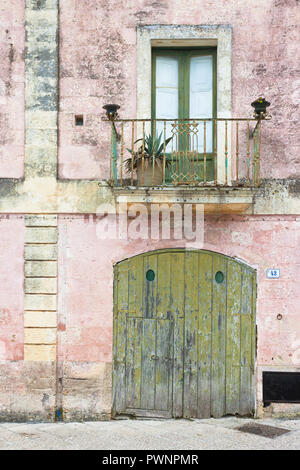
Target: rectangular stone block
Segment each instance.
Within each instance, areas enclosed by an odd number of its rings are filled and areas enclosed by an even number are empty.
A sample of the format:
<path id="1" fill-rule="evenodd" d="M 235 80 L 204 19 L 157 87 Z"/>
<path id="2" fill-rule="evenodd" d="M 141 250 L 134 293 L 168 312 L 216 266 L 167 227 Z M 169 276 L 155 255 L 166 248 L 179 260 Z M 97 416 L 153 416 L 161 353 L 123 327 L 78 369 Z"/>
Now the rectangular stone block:
<path id="1" fill-rule="evenodd" d="M 25 243 L 56 243 L 57 241 L 57 229 L 54 227 L 26 227 L 25 234 Z"/>
<path id="2" fill-rule="evenodd" d="M 57 15 L 57 0 L 27 0 L 26 5 L 26 20 L 27 28 L 35 24 L 39 25 L 42 23 L 46 27 L 52 24 L 56 24 L 58 20 Z M 44 11 L 46 10 L 54 10 L 52 11 Z"/>
<path id="3" fill-rule="evenodd" d="M 45 148 L 27 145 L 25 149 L 25 155 L 27 172 L 31 175 L 36 175 L 40 177 L 41 175 L 52 176 L 56 176 L 57 160 L 57 150 L 52 147 L 45 147 Z M 41 167 L 44 171 L 44 173 L 41 173 Z"/>
<path id="4" fill-rule="evenodd" d="M 47 328 L 55 328 L 57 325 L 57 315 L 55 311 L 49 311 L 51 312 L 43 311 L 25 311 L 24 314 L 24 327 L 35 327 L 39 328 L 43 327 Z"/>
<path id="5" fill-rule="evenodd" d="M 52 129 L 48 130 L 42 129 L 27 129 L 26 132 L 26 141 L 25 145 L 27 146 L 28 145 L 34 147 L 43 147 L 41 148 L 48 147 L 52 147 L 56 148 L 57 146 L 57 131 Z M 36 100 L 33 101 L 36 102 Z"/>
<path id="6" fill-rule="evenodd" d="M 36 111 L 32 111 L 26 110 L 25 116 L 26 128 L 39 129 L 57 129 L 57 112 L 53 111 L 42 111 L 40 110 Z"/>
<path id="7" fill-rule="evenodd" d="M 57 274 L 57 261 L 25 261 L 25 276 L 30 277 L 37 277 L 35 276 L 44 277 L 55 277 Z"/>
<path id="8" fill-rule="evenodd" d="M 56 342 L 56 328 L 25 328 L 24 331 L 24 344 L 55 344 Z"/>
<path id="9" fill-rule="evenodd" d="M 45 178 L 50 177 L 56 178 L 57 172 L 57 150 L 53 147 L 34 147 L 26 146 L 25 151 L 25 174 L 26 178 L 40 178 L 41 176 Z"/>
<path id="10" fill-rule="evenodd" d="M 57 107 L 58 94 L 56 77 L 45 77 L 39 78 L 30 76 L 27 73 L 26 82 L 26 112 L 35 110 L 47 112 L 55 112 Z M 39 147 L 41 142 L 47 146 L 51 146 L 55 145 L 57 136 L 57 130 L 53 129 L 31 127 L 26 129 L 26 144 Z"/>
<path id="11" fill-rule="evenodd" d="M 45 226 L 43 227 L 57 226 L 57 215 L 25 215 L 25 223 L 26 227 Z"/>
<path id="12" fill-rule="evenodd" d="M 57 80 L 58 74 L 58 67 L 57 44 L 56 42 L 44 43 L 39 44 L 35 42 L 31 43 L 27 41 L 26 46 L 25 64 L 26 68 L 26 81 L 28 84 L 28 80 L 37 80 L 41 88 L 46 87 L 47 79 L 44 83 L 43 78 Z M 35 106 L 31 99 L 31 94 L 34 90 L 33 89 L 29 90 L 26 89 L 26 109 L 49 111 L 57 111 L 57 102 L 52 101 L 46 105 L 47 101 L 36 102 Z M 31 100 L 31 106 L 27 101 L 27 99 Z M 39 56 L 39 60 L 36 59 L 37 55 Z M 56 84 L 56 90 L 57 88 L 57 82 Z"/>
<path id="13" fill-rule="evenodd" d="M 25 343 L 24 348 L 24 360 L 27 361 L 55 361 L 56 359 L 56 346 L 54 345 L 47 345 L 43 344 L 33 345 L 26 345 Z"/>
<path id="14" fill-rule="evenodd" d="M 51 21 L 51 17 L 49 22 L 47 17 L 49 13 L 49 9 L 47 12 L 46 18 L 41 20 L 40 23 L 35 22 L 30 25 L 27 25 L 26 32 L 26 43 L 35 44 L 39 44 L 44 43 L 46 44 L 50 42 L 55 43 L 57 36 L 57 21 L 55 22 Z"/>
<path id="15" fill-rule="evenodd" d="M 55 294 L 57 291 L 57 279 L 55 278 L 25 278 L 25 293 L 40 294 Z"/>
<path id="16" fill-rule="evenodd" d="M 24 252 L 25 250 L 25 260 L 57 260 L 57 245 L 53 244 L 45 245 L 39 244 L 41 245 L 25 245 Z"/>
<path id="17" fill-rule="evenodd" d="M 26 0 L 26 9 L 31 10 L 40 10 L 57 9 L 58 7 L 58 0 Z"/>
<path id="18" fill-rule="evenodd" d="M 43 295 L 41 294 L 25 294 L 24 302 L 24 306 L 25 310 L 36 310 L 55 311 L 56 309 L 56 295 L 54 294 Z"/>

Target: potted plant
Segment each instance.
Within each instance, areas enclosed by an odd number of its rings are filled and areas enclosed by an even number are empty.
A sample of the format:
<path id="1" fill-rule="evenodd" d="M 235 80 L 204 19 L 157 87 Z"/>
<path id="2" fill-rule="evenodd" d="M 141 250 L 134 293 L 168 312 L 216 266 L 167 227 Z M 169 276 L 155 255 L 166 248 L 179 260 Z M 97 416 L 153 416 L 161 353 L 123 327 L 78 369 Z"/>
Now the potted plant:
<path id="1" fill-rule="evenodd" d="M 168 138 L 163 142 L 161 144 L 162 131 L 161 133 L 155 140 L 151 134 L 144 137 L 144 145 L 139 146 L 137 152 L 127 148 L 128 152 L 130 152 L 132 156 L 125 161 L 125 171 L 130 174 L 134 169 L 137 173 L 138 185 L 150 186 L 155 185 L 161 185 L 163 178 L 163 164 L 164 156 L 163 151 L 166 147 L 172 138 L 173 137 Z M 169 166 L 170 162 L 166 157 L 165 163 L 167 168 Z M 134 142 L 135 143 L 143 140 L 141 137 Z M 153 156 L 154 158 L 154 170 L 153 167 Z M 143 166 L 143 160 L 144 162 L 144 169 Z"/>

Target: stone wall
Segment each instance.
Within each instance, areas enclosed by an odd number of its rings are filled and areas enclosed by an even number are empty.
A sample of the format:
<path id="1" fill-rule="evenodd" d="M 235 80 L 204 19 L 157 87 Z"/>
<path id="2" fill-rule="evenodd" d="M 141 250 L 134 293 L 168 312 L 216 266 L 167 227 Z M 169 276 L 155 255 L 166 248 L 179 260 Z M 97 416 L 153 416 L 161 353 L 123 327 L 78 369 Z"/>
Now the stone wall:
<path id="1" fill-rule="evenodd" d="M 256 269 L 258 286 L 256 319 L 257 329 L 257 405 L 261 408 L 262 394 L 262 370 L 297 370 L 300 365 L 300 327 L 298 319 L 300 314 L 300 298 L 297 281 L 297 273 L 300 267 L 300 257 L 298 248 L 300 243 L 300 218 L 293 216 L 211 216 L 205 218 L 204 244 L 194 248 L 206 249 L 222 253 L 245 262 Z M 157 249 L 183 247 L 187 244 L 187 240 L 114 240 L 101 240 L 97 234 L 97 227 L 102 219 L 91 216 L 60 216 L 59 221 L 59 249 L 64 259 L 60 261 L 61 269 L 59 322 L 59 359 L 71 363 L 81 361 L 94 363 L 98 361 L 101 373 L 98 377 L 103 377 L 112 361 L 113 276 L 113 265 L 120 260 L 142 253 Z M 281 276 L 278 280 L 266 279 L 266 269 L 280 266 Z M 103 390 L 107 392 L 105 404 L 111 400 L 109 380 Z M 77 388 L 77 393 L 83 393 L 87 384 L 83 381 Z M 86 407 L 92 398 L 86 398 Z M 277 319 L 278 314 L 282 314 L 282 320 Z M 102 397 L 99 390 L 98 400 Z"/>
<path id="2" fill-rule="evenodd" d="M 244 215 L 206 217 L 204 248 L 242 259 L 258 270 L 257 322 L 258 334 L 257 378 L 257 410 L 261 409 L 262 394 L 261 373 L 265 369 L 300 370 L 299 294 L 297 276 L 300 268 L 299 247 L 300 202 L 299 175 L 300 171 L 298 126 L 299 116 L 298 44 L 299 32 L 299 2 L 295 0 L 216 0 L 109 1 L 67 0 L 0 0 L 1 25 L 0 48 L 2 67 L 0 74 L 0 324 L 0 420 L 53 420 L 109 419 L 111 410 L 112 326 L 113 306 L 113 264 L 127 257 L 155 249 L 185 246 L 185 241 L 101 240 L 97 237 L 98 209 L 103 202 L 115 205 L 115 194 L 105 181 L 109 175 L 110 128 L 101 121 L 103 103 L 115 101 L 121 105 L 121 117 L 136 117 L 138 109 L 137 68 L 137 30 L 146 25 L 173 26 L 182 25 L 205 28 L 212 25 L 224 25 L 232 31 L 231 106 L 233 116 L 251 116 L 250 102 L 263 93 L 271 102 L 272 120 L 264 123 L 262 135 L 262 186 L 255 194 L 254 203 Z M 273 281 L 267 280 L 265 275 L 267 267 L 280 267 L 281 279 Z M 75 115 L 83 116 L 84 126 L 75 126 Z M 183 197 L 179 190 L 172 197 Z M 222 193 L 218 196 L 221 209 Z"/>
<path id="3" fill-rule="evenodd" d="M 24 356 L 24 316 L 23 312 L 24 308 L 24 289 L 23 284 L 24 274 L 24 216 L 7 215 L 5 216 L 0 216 L 0 277 L 1 281 L 0 298 L 0 361 L 15 361 L 22 360 Z"/>
<path id="4" fill-rule="evenodd" d="M 25 1 L 21 0 L 12 0 L 8 2 L 1 0 L 0 5 L 1 26 L 0 39 L 0 58 L 1 62 L 0 79 L 0 177 L 5 178 L 22 178 L 24 169 L 24 87 L 25 83 L 24 72 L 24 58 L 25 36 L 24 20 L 25 18 Z"/>
<path id="5" fill-rule="evenodd" d="M 262 139 L 262 178 L 298 178 L 300 173 L 298 125 L 299 117 L 299 92 L 298 43 L 300 32 L 300 13 L 298 0 L 248 0 L 203 0 L 199 1 L 181 0 L 141 1 L 112 0 L 104 3 L 100 0 L 88 1 L 64 0 L 60 5 L 60 107 L 59 124 L 61 132 L 59 151 L 59 175 L 64 178 L 107 178 L 109 165 L 106 152 L 109 147 L 108 125 L 100 120 L 103 104 L 115 102 L 121 105 L 120 116 L 124 118 L 135 118 L 137 111 L 137 75 L 142 72 L 137 67 L 137 28 L 143 25 L 161 25 L 161 30 L 166 25 L 194 25 L 205 25 L 229 25 L 232 29 L 232 115 L 236 117 L 252 116 L 250 103 L 263 93 L 271 103 L 272 121 L 263 126 Z M 75 114 L 84 115 L 84 127 L 77 127 L 74 123 Z M 182 37 L 178 28 L 178 37 Z"/>

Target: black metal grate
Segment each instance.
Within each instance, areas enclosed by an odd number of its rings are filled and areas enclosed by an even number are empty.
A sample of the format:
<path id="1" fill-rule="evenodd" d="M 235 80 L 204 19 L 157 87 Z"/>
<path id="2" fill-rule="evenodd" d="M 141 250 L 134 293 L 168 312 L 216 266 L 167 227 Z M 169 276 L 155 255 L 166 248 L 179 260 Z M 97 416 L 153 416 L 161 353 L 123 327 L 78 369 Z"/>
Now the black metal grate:
<path id="1" fill-rule="evenodd" d="M 294 403 L 300 403 L 300 372 L 271 372 L 263 372 L 263 398 L 264 406 L 268 406 L 271 402 Z"/>
<path id="2" fill-rule="evenodd" d="M 263 437 L 274 438 L 286 433 L 290 432 L 289 430 L 266 425 L 256 424 L 246 424 L 236 429 L 242 432 L 244 432 L 258 435 Z"/>

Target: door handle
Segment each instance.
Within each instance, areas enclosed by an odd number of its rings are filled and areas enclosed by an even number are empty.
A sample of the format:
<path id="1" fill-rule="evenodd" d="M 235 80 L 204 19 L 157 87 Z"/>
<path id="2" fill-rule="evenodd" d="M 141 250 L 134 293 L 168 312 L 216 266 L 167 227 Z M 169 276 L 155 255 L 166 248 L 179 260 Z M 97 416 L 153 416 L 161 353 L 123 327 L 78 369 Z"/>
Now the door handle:
<path id="1" fill-rule="evenodd" d="M 156 361 L 160 359 L 159 356 L 153 355 L 151 356 L 151 360 L 156 360 Z M 163 356 L 163 360 L 168 361 L 172 361 L 172 358 L 170 357 L 165 356 L 164 358 Z"/>

